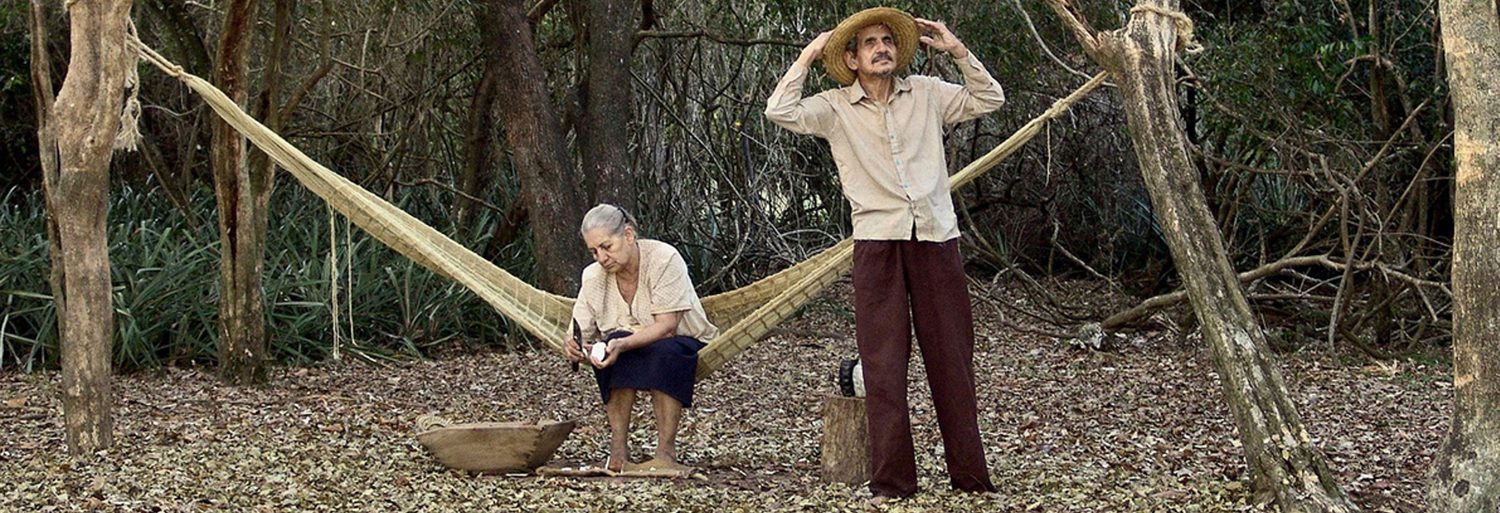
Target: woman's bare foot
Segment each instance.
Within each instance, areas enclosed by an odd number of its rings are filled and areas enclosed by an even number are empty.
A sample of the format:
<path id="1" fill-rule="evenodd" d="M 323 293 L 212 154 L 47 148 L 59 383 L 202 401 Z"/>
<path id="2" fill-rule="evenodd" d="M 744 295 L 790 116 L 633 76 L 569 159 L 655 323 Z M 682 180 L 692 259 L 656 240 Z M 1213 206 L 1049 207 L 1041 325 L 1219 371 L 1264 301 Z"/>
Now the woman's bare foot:
<path id="1" fill-rule="evenodd" d="M 607 458 L 603 468 L 612 472 L 622 472 L 628 464 L 628 460 L 622 457 L 617 457 L 612 455 Z"/>

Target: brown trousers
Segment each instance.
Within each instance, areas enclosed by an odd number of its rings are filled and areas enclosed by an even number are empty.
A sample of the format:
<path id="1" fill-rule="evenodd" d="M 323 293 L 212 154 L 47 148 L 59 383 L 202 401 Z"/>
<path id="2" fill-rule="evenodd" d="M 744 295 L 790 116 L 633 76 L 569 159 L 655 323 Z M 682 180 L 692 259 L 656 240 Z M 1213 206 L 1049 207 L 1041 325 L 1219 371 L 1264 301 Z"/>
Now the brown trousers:
<path id="1" fill-rule="evenodd" d="M 864 372 L 872 470 L 871 491 L 875 496 L 905 497 L 917 492 L 917 476 L 907 397 L 908 373 L 912 327 L 915 331 L 936 411 L 951 485 L 956 489 L 973 492 L 996 491 L 990 480 L 978 426 L 973 365 L 973 322 L 966 279 L 956 239 L 941 243 L 916 241 L 856 241 L 852 276 L 855 293 L 856 337 Z"/>

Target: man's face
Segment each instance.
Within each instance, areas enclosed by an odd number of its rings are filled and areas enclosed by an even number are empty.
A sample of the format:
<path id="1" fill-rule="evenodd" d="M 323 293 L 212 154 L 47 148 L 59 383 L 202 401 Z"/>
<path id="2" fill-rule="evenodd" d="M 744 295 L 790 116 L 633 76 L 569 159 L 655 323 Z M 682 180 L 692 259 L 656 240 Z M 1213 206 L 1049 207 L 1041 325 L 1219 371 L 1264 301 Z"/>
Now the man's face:
<path id="1" fill-rule="evenodd" d="M 883 24 L 875 24 L 860 29 L 851 40 L 854 46 L 853 51 L 845 51 L 845 62 L 859 76 L 889 76 L 896 70 L 897 46 L 891 31 Z"/>

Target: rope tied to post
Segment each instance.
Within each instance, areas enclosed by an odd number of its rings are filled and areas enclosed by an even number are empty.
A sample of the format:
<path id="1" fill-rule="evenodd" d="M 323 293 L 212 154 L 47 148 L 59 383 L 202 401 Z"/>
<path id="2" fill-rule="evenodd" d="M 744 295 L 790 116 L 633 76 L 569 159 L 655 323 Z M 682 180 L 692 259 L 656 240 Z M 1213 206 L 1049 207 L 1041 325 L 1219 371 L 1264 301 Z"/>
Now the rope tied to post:
<path id="1" fill-rule="evenodd" d="M 1133 15 L 1140 12 L 1149 12 L 1170 18 L 1175 23 L 1177 40 L 1176 49 L 1180 52 L 1191 54 L 1200 53 L 1204 48 L 1194 38 L 1194 23 L 1186 14 L 1180 11 L 1165 8 L 1150 4 L 1140 4 L 1131 8 L 1130 13 Z"/>
<path id="2" fill-rule="evenodd" d="M 144 59 L 171 77 L 181 79 L 186 71 L 180 66 L 168 60 L 147 46 L 140 40 L 132 29 L 127 36 L 127 46 L 133 50 L 139 58 Z"/>

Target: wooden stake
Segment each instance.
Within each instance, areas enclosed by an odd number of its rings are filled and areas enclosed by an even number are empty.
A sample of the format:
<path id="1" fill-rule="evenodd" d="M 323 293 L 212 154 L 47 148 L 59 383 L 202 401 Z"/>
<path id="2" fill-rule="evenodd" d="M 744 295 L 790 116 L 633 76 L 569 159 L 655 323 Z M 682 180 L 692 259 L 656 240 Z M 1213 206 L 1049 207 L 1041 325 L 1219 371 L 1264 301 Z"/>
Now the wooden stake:
<path id="1" fill-rule="evenodd" d="M 868 446 L 868 433 L 865 398 L 857 397 L 827 396 L 823 410 L 823 431 L 821 447 L 822 479 L 826 482 L 840 482 L 852 485 L 858 485 L 868 481 L 871 474 Z"/>

